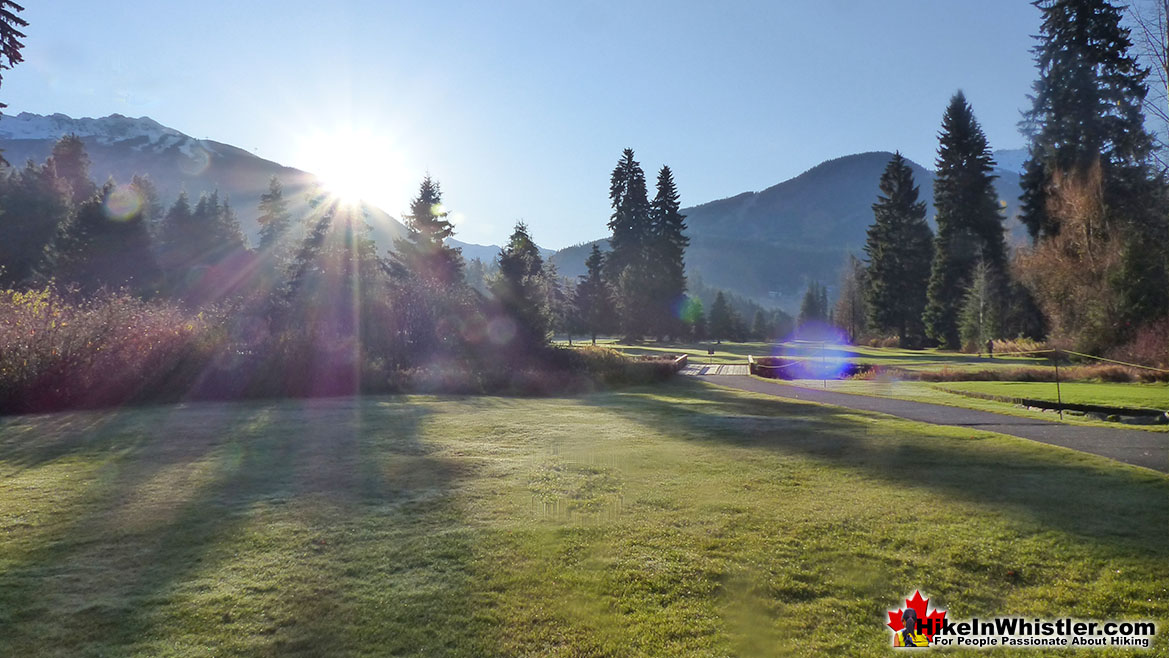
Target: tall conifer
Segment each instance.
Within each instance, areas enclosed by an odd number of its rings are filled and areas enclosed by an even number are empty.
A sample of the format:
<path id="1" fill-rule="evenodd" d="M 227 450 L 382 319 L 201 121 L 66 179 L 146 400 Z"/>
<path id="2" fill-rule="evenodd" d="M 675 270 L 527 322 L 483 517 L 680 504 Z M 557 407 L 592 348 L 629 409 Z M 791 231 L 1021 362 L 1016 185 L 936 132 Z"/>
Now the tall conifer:
<path id="1" fill-rule="evenodd" d="M 994 163 L 987 140 L 963 93 L 959 91 L 952 98 L 943 116 L 934 184 L 934 200 L 938 230 L 936 237 L 924 318 L 927 334 L 946 348 L 957 349 L 960 345 L 958 317 L 963 297 L 977 262 L 985 262 L 999 281 L 1006 268 L 1006 248 L 1002 216 L 993 182 L 996 177 L 991 173 Z"/>
<path id="2" fill-rule="evenodd" d="M 647 254 L 652 242 L 653 229 L 644 173 L 639 163 L 635 160 L 632 149 L 626 149 L 611 175 L 610 200 L 613 211 L 608 225 L 612 232 L 610 243 L 612 249 L 606 260 L 607 276 L 614 286 L 621 327 L 627 338 L 637 340 L 653 330 L 653 270 Z"/>
<path id="3" fill-rule="evenodd" d="M 874 223 L 869 227 L 865 249 L 869 264 L 865 292 L 870 324 L 879 331 L 895 331 L 905 346 L 916 346 L 924 336 L 922 316 L 926 303 L 926 291 L 933 251 L 932 242 L 933 237 L 925 218 L 925 203 L 918 200 L 919 189 L 914 182 L 912 170 L 901 153 L 895 153 L 880 178 L 878 202 L 873 205 Z"/>
<path id="4" fill-rule="evenodd" d="M 652 329 L 659 335 L 677 336 L 682 332 L 683 326 L 677 310 L 683 305 L 686 288 L 684 257 L 689 241 L 685 234 L 685 216 L 680 211 L 679 195 L 670 168 L 664 165 L 658 173 L 655 198 L 650 202 L 651 234 L 652 245 L 650 251 L 654 272 L 654 299 Z"/>

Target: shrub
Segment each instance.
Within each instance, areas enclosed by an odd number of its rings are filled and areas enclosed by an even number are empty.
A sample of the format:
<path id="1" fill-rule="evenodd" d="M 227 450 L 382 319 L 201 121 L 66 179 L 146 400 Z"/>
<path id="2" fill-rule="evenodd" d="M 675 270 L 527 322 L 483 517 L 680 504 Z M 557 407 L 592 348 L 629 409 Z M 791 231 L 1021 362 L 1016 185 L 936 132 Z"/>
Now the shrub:
<path id="1" fill-rule="evenodd" d="M 1137 331 L 1133 339 L 1128 343 L 1108 352 L 1106 356 L 1113 359 L 1164 369 L 1169 369 L 1169 318 L 1164 318 L 1147 324 Z"/>
<path id="2" fill-rule="evenodd" d="M 171 304 L 143 301 L 123 293 L 104 293 L 86 300 L 73 301 L 66 295 L 47 287 L 30 291 L 2 290 L 0 298 L 0 412 L 25 412 L 74 407 L 91 407 L 113 405 L 143 399 L 177 399 L 193 370 L 188 365 L 205 362 L 218 345 L 210 329 L 217 324 L 209 311 L 192 315 Z"/>

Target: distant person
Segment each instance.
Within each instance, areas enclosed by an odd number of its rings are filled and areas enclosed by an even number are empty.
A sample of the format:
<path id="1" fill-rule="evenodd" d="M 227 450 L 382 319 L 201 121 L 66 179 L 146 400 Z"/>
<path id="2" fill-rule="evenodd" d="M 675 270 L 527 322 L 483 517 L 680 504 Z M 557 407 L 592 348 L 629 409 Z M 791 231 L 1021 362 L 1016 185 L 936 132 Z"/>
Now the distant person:
<path id="1" fill-rule="evenodd" d="M 925 647 L 929 645 L 929 640 L 925 635 L 919 632 L 917 614 L 912 608 L 907 608 L 902 615 L 902 620 L 904 624 L 903 630 L 895 634 L 894 639 L 894 647 Z"/>
<path id="2" fill-rule="evenodd" d="M 986 343 L 986 351 L 989 358 L 993 359 L 993 339 L 988 339 Z"/>

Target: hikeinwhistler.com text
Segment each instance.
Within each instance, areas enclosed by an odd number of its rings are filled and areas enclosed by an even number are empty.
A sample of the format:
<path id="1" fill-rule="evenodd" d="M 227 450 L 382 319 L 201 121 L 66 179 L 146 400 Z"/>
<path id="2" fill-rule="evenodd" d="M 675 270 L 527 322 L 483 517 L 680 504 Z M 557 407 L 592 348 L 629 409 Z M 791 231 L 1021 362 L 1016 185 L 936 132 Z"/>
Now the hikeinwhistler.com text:
<path id="1" fill-rule="evenodd" d="M 1151 621 L 1081 621 L 1068 618 L 1055 620 L 1029 619 L 1018 617 L 997 617 L 986 620 L 975 619 L 954 622 L 947 619 L 920 620 L 918 626 L 928 633 L 932 632 L 934 646 L 956 646 L 974 648 L 1013 647 L 1120 647 L 1149 648 L 1157 631 L 1156 623 Z"/>

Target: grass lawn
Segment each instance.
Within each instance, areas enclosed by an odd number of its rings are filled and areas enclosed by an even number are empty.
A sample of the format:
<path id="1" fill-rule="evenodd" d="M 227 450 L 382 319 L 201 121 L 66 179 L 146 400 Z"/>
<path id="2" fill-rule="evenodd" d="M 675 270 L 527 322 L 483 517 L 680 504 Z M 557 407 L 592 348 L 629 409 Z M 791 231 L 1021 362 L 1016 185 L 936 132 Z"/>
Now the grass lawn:
<path id="1" fill-rule="evenodd" d="M 917 381 L 849 380 L 766 380 L 780 385 L 794 385 L 840 392 L 937 404 L 987 411 L 1009 415 L 1080 425 L 1107 427 L 1126 427 L 1148 431 L 1169 432 L 1169 425 L 1159 424 L 1121 424 L 1068 413 L 1064 414 L 1062 421 L 1056 412 L 1034 410 L 1006 402 L 968 397 L 945 390 L 973 383 L 988 385 L 978 390 L 991 392 L 1003 390 L 999 386 L 1017 384 L 1013 382 L 988 382 L 932 383 Z M 1105 384 L 1123 389 L 1130 387 L 1138 389 L 1147 386 L 1166 390 L 1164 385 L 1124 384 Z M 1054 383 L 1035 383 L 1040 391 L 1046 386 L 1051 387 L 1050 396 L 1041 398 L 1055 400 Z M 1124 394 L 1117 392 L 1114 397 L 1119 398 Z M 1061 384 L 1061 390 L 1069 384 Z"/>
<path id="2" fill-rule="evenodd" d="M 1095 619 L 1152 619 L 1162 626 L 1153 653 L 1169 652 L 1169 476 L 1072 451 L 965 429 L 926 426 L 873 415 L 740 393 L 683 380 L 660 386 L 571 398 L 399 397 L 195 405 L 19 417 L 0 422 L 0 656 L 387 656 L 753 656 L 890 655 L 885 613 L 917 588 L 955 619 L 997 614 Z M 1122 655 L 1105 649 L 1084 655 Z"/>
<path id="3" fill-rule="evenodd" d="M 1142 384 L 1128 383 L 1097 383 L 1072 382 L 1060 384 L 1060 396 L 1065 403 L 1085 404 L 1169 410 L 1169 384 L 1163 383 Z M 1050 383 L 998 382 L 955 382 L 945 384 L 943 388 L 954 390 L 1021 398 L 1056 401 L 1056 386 Z"/>

